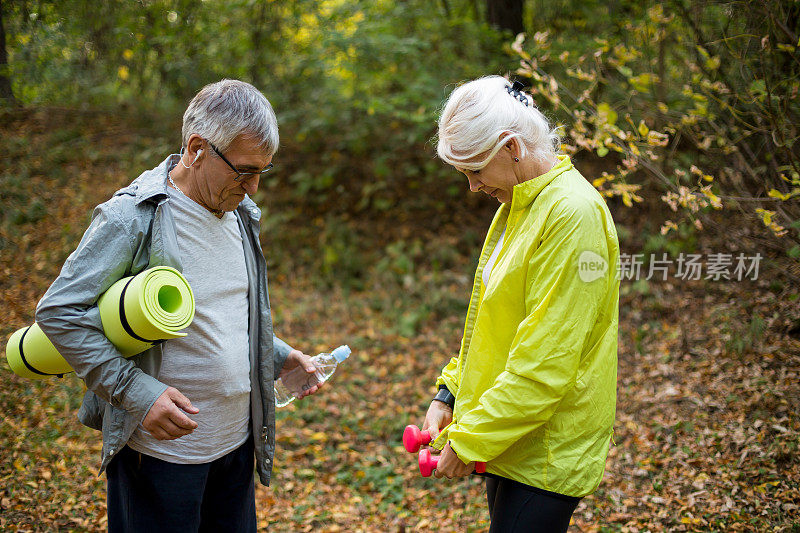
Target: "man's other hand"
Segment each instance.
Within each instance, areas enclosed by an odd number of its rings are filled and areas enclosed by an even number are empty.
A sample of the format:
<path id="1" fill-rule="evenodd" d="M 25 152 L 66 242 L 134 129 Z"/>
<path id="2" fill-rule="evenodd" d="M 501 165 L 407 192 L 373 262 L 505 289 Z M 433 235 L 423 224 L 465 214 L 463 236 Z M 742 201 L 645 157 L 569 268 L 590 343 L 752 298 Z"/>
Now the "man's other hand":
<path id="1" fill-rule="evenodd" d="M 292 350 L 289 354 L 281 371 L 279 376 L 282 377 L 295 368 L 300 367 L 304 369 L 309 375 L 313 375 L 317 370 L 312 361 L 311 357 L 298 350 Z M 325 383 L 318 383 L 296 396 L 297 399 L 313 394 L 319 390 Z"/>
<path id="2" fill-rule="evenodd" d="M 200 411 L 192 405 L 189 399 L 176 389 L 169 386 L 157 399 L 146 415 L 142 425 L 153 437 L 159 440 L 173 440 L 193 432 L 197 427 L 197 423 L 190 419 L 185 413 L 196 414 Z"/>

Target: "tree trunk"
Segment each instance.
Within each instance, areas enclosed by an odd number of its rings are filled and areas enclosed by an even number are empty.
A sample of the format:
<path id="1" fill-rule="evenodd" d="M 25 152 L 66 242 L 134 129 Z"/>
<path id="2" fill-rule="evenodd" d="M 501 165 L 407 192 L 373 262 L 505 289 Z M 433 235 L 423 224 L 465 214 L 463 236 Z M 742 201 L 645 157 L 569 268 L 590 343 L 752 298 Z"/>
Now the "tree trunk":
<path id="1" fill-rule="evenodd" d="M 264 47 L 269 45 L 264 43 L 265 37 L 267 33 L 265 27 L 267 23 L 267 2 L 260 2 L 255 5 L 255 12 L 252 18 L 251 47 L 252 60 L 250 78 L 253 85 L 260 90 L 262 89 L 266 68 L 264 58 L 269 52 Z"/>
<path id="2" fill-rule="evenodd" d="M 487 19 L 490 24 L 495 27 L 502 30 L 509 30 L 515 34 L 517 34 L 524 31 L 523 20 L 523 8 L 524 0 L 486 0 L 487 10 Z"/>
<path id="3" fill-rule="evenodd" d="M 0 100 L 5 100 L 11 103 L 15 102 L 15 100 L 12 89 L 11 81 L 8 75 L 8 57 L 6 47 L 6 41 L 3 20 L 3 5 L 2 0 L 0 0 Z"/>

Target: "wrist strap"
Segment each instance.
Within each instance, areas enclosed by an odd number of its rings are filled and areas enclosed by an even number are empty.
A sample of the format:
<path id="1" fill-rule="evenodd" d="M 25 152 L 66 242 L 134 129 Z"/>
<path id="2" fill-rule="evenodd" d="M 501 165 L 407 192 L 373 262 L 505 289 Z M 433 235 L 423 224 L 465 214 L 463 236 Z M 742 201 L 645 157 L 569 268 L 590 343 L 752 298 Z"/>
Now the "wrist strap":
<path id="1" fill-rule="evenodd" d="M 437 400 L 442 402 L 449 406 L 452 410 L 455 402 L 455 397 L 449 390 L 445 385 L 441 385 L 437 393 L 432 400 Z"/>

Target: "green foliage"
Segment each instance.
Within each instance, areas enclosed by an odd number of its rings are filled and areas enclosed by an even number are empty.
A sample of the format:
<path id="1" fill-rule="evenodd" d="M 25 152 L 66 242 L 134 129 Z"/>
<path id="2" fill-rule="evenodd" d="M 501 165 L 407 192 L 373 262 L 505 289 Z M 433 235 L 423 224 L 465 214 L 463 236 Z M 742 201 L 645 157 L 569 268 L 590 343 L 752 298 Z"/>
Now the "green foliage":
<path id="1" fill-rule="evenodd" d="M 321 275 L 319 280 L 331 287 L 337 285 L 355 289 L 362 289 L 366 266 L 364 258 L 365 251 L 359 246 L 360 239 L 355 230 L 349 225 L 337 218 L 329 216 L 322 227 L 320 233 L 318 253 L 321 254 Z"/>
<path id="2" fill-rule="evenodd" d="M 35 223 L 45 218 L 48 212 L 47 206 L 41 199 L 30 193 L 30 170 L 29 166 L 23 166 L 17 173 L 9 170 L 0 171 L 0 191 L 1 189 L 4 208 L 0 213 L 0 251 L 8 245 L 7 237 L 16 237 L 23 233 L 23 229 L 26 225 Z M 12 143 L 11 155 L 14 155 Z"/>
<path id="3" fill-rule="evenodd" d="M 766 328 L 766 323 L 757 313 L 753 313 L 751 318 L 743 323 L 739 323 L 731 321 L 728 333 L 729 336 L 725 346 L 728 350 L 741 356 L 746 352 L 758 351 L 760 349 Z"/>
<path id="4" fill-rule="evenodd" d="M 435 131 L 436 114 L 450 86 L 465 79 L 511 67 L 508 59 L 497 53 L 502 41 L 495 31 L 465 15 L 466 0 L 444 5 L 418 0 L 404 2 L 338 1 L 257 2 L 240 0 L 191 3 L 184 0 L 115 1 L 92 3 L 81 0 L 65 0 L 57 2 L 15 3 L 6 15 L 10 74 L 15 94 L 26 104 L 115 105 L 155 108 L 165 115 L 179 115 L 189 98 L 204 84 L 226 77 L 243 79 L 257 85 L 274 104 L 281 126 L 283 153 L 290 153 L 289 161 L 277 159 L 285 186 L 291 186 L 299 199 L 321 204 L 334 201 L 341 207 L 386 211 L 408 192 L 419 196 L 420 209 L 436 203 L 422 192 L 433 185 L 459 179 L 435 159 L 429 142 Z"/>
<path id="5" fill-rule="evenodd" d="M 288 149 L 302 157 L 303 164 L 291 170 L 297 196 L 322 202 L 333 200 L 363 210 L 385 211 L 393 207 L 406 195 L 413 194 L 418 208 L 433 204 L 424 191 L 432 185 L 457 179 L 454 173 L 435 161 L 429 141 L 434 133 L 438 109 L 452 84 L 502 66 L 493 50 L 501 44 L 494 32 L 475 22 L 446 17 L 436 5 L 424 1 L 397 2 L 304 3 L 305 10 L 286 36 L 290 49 L 282 69 L 292 95 L 279 109 L 279 118 L 290 134 L 283 139 Z"/>
<path id="6" fill-rule="evenodd" d="M 511 48 L 521 61 L 517 75 L 530 78 L 537 100 L 565 126 L 567 152 L 589 151 L 602 158 L 611 157 L 616 170 L 593 181 L 606 196 L 620 198 L 627 207 L 642 199 L 642 191 L 659 191 L 679 222 L 683 220 L 702 230 L 703 213 L 725 207 L 740 210 L 764 225 L 787 246 L 800 242 L 800 230 L 786 228 L 800 218 L 800 132 L 796 126 L 800 120 L 800 60 L 797 52 L 800 29 L 800 5 L 786 0 L 748 0 L 705 3 L 674 0 L 653 5 L 616 1 L 607 8 L 593 2 L 569 5 L 559 16 L 557 26 L 539 25 L 549 31 L 536 33 L 526 48 L 520 35 Z M 665 223 L 663 233 L 679 229 L 675 221 Z"/>
<path id="7" fill-rule="evenodd" d="M 649 251 L 690 251 L 708 213 L 722 208 L 743 210 L 763 232 L 772 231 L 790 258 L 800 259 L 800 177 L 798 160 L 800 63 L 797 58 L 798 4 L 787 0 L 738 0 L 706 4 L 681 0 L 644 4 L 630 0 L 549 2 L 528 0 L 526 26 L 541 30 L 506 47 L 502 36 L 484 24 L 474 1 L 299 0 L 292 2 L 152 0 L 91 3 L 81 0 L 4 3 L 9 65 L 7 70 L 18 98 L 27 105 L 94 109 L 117 106 L 142 111 L 141 117 L 162 117 L 153 124 L 130 124 L 133 139 L 160 132 L 155 142 L 136 142 L 136 170 L 159 160 L 168 149 L 177 149 L 180 112 L 200 86 L 224 77 L 240 78 L 258 85 L 274 105 L 281 125 L 282 147 L 259 203 L 290 189 L 292 205 L 265 210 L 263 238 L 308 217 L 299 206 L 314 210 L 312 229 L 292 228 L 293 232 L 317 231 L 322 252 L 297 259 L 274 250 L 270 265 L 313 264 L 321 286 L 344 283 L 360 291 L 374 269 L 402 284 L 393 253 L 413 255 L 406 247 L 377 258 L 363 254 L 360 238 L 342 214 L 355 211 L 385 216 L 404 209 L 411 217 L 443 214 L 465 194 L 462 177 L 435 159 L 432 140 L 438 111 L 447 94 L 460 81 L 519 67 L 516 75 L 530 78 L 538 104 L 564 128 L 566 151 L 590 153 L 611 171 L 596 177 L 594 186 L 630 207 L 648 195 L 660 196 L 675 215 L 661 227 L 650 229 L 643 245 Z M 60 128 L 45 158 L 30 158 L 28 174 L 46 173 L 63 181 L 72 176 L 76 153 L 99 168 L 108 163 L 94 147 L 100 138 L 85 138 L 78 127 Z M 10 228 L 45 215 L 47 205 L 12 197 L 1 222 Z M 453 262 L 448 246 L 430 250 L 425 267 L 446 274 Z M 404 317 L 408 332 L 424 322 L 426 314 Z"/>
<path id="8" fill-rule="evenodd" d="M 666 252 L 669 257 L 676 257 L 683 253 L 694 252 L 697 248 L 697 238 L 694 226 L 686 223 L 679 223 L 674 231 L 669 236 L 663 233 L 651 231 L 648 227 L 644 227 L 645 242 L 642 251 L 646 258 L 657 252 Z"/>
<path id="9" fill-rule="evenodd" d="M 262 237 L 271 249 L 268 259 L 272 271 L 288 275 L 300 264 L 312 267 L 318 287 L 342 286 L 358 291 L 365 287 L 371 271 L 392 270 L 388 282 L 403 283 L 395 271 L 406 251 L 392 248 L 385 257 L 368 256 L 363 250 L 363 237 L 345 217 L 348 212 L 372 212 L 381 216 L 404 209 L 426 215 L 445 212 L 448 203 L 466 193 L 460 175 L 436 160 L 432 142 L 439 107 L 455 83 L 491 72 L 503 72 L 513 65 L 508 57 L 499 52 L 504 38 L 475 17 L 471 2 L 382 1 L 302 0 L 290 2 L 239 0 L 192 3 L 182 0 L 110 1 L 97 4 L 79 0 L 41 1 L 3 5 L 9 55 L 9 73 L 15 94 L 25 105 L 96 109 L 122 107 L 121 115 L 158 117 L 153 124 L 131 122 L 125 146 L 133 149 L 132 173 L 153 165 L 179 146 L 180 117 L 187 102 L 202 85 L 227 77 L 247 80 L 261 89 L 274 106 L 280 125 L 282 146 L 275 159 L 276 167 L 255 198 L 263 206 Z M 96 146 L 103 136 L 85 137 L 79 125 L 70 124 L 55 132 L 45 158 L 31 157 L 31 173 L 72 177 L 76 155 L 101 169 L 107 162 Z M 33 220 L 42 215 L 42 206 L 32 204 L 20 197 L 2 220 Z M 283 245 L 289 225 L 295 237 L 316 239 L 319 247 L 292 256 Z M 405 333 L 417 328 L 431 311 L 408 312 L 398 322 Z M 447 250 L 433 250 L 434 269 L 449 270 L 454 260 Z M 273 198 L 281 198 L 281 205 L 271 205 Z"/>

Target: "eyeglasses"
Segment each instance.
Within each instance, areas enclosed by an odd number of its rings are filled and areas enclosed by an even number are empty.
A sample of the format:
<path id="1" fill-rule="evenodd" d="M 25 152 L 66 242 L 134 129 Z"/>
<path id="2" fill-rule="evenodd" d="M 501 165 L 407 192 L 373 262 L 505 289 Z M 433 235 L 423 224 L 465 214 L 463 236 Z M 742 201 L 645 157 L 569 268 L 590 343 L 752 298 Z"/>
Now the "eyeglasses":
<path id="1" fill-rule="evenodd" d="M 238 175 L 234 178 L 234 182 L 238 182 L 249 179 L 255 176 L 260 177 L 269 172 L 273 167 L 272 163 L 268 164 L 266 168 L 258 172 L 240 172 L 212 143 L 208 143 L 217 155 Z"/>

